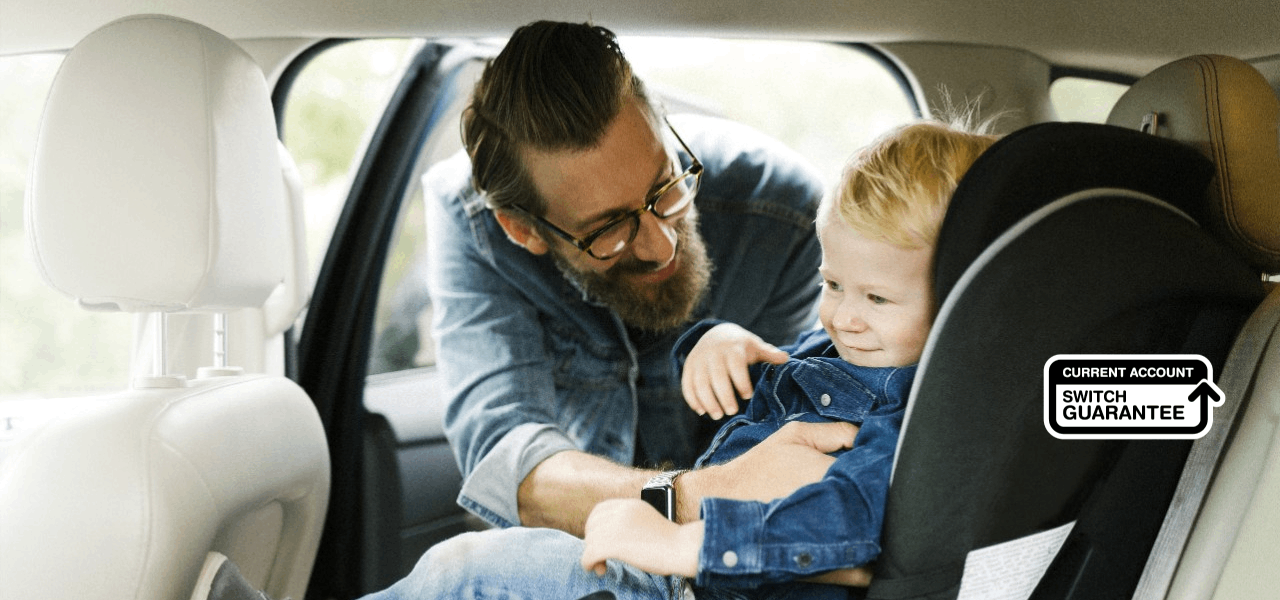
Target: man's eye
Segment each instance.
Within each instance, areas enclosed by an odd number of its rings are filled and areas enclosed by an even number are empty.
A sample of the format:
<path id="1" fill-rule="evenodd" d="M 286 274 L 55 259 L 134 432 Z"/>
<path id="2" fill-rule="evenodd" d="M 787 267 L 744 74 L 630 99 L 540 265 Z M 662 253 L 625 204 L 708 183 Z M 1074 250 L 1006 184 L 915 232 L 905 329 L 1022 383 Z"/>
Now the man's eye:
<path id="1" fill-rule="evenodd" d="M 868 294 L 867 297 L 872 303 L 878 305 L 885 304 L 889 302 L 889 300 L 881 296 L 873 294 Z"/>

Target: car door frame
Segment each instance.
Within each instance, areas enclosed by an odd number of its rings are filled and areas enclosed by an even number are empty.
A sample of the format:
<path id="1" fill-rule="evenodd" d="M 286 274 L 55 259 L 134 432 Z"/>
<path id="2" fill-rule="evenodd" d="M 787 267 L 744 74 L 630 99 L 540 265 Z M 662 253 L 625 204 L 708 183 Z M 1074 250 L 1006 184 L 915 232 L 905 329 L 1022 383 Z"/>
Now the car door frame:
<path id="1" fill-rule="evenodd" d="M 372 574 L 381 570 L 366 552 L 365 459 L 369 427 L 379 422 L 364 407 L 367 368 L 381 279 L 405 194 L 410 188 L 422 141 L 439 123 L 435 106 L 448 95 L 451 69 L 473 55 L 458 56 L 452 44 L 428 41 L 409 64 L 369 139 L 364 157 L 354 174 L 348 195 L 319 271 L 302 330 L 297 336 L 296 350 L 286 362 L 290 374 L 313 399 L 325 429 L 330 453 L 332 480 L 326 524 L 306 598 L 357 597 L 367 590 Z M 308 61 L 322 52 L 350 40 L 336 39 L 319 43 L 296 57 L 282 74 L 273 94 L 278 122 L 282 122 L 290 84 Z"/>

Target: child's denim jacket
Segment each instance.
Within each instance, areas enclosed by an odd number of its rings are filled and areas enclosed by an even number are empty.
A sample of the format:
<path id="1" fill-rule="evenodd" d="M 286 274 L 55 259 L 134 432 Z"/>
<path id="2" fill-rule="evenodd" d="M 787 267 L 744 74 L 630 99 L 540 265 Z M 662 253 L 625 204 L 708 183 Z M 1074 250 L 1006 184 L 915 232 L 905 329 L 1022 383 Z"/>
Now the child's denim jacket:
<path id="1" fill-rule="evenodd" d="M 916 366 L 881 368 L 856 366 L 839 358 L 825 330 L 803 333 L 795 345 L 784 348 L 792 357 L 783 365 L 753 364 L 751 372 L 757 386 L 743 413 L 726 421 L 697 466 L 724 463 L 742 454 L 791 421 L 821 422 L 844 421 L 860 425 L 853 449 L 832 453 L 838 458 L 821 481 L 802 487 L 790 495 L 767 503 L 704 497 L 701 508 L 705 531 L 696 584 L 705 587 L 750 587 L 798 579 L 831 570 L 862 565 L 876 559 L 894 452 Z M 696 342 L 716 321 L 704 321 L 688 331 L 678 342 L 672 354 L 679 367 Z"/>

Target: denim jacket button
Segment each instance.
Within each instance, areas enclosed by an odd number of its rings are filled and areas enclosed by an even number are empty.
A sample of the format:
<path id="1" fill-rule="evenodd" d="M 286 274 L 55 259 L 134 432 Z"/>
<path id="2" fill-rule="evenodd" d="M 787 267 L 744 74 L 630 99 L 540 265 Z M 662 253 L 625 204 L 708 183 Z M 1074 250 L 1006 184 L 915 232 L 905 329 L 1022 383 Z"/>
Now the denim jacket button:
<path id="1" fill-rule="evenodd" d="M 829 394 L 823 393 L 820 398 L 820 403 L 825 407 L 830 406 L 831 402 L 831 398 Z"/>
<path id="2" fill-rule="evenodd" d="M 731 568 L 735 567 L 738 563 L 738 557 L 736 553 L 732 551 L 727 551 L 722 555 L 722 560 L 725 566 Z"/>
<path id="3" fill-rule="evenodd" d="M 795 557 L 795 560 L 798 566 L 802 568 L 808 568 L 812 563 L 812 556 L 808 553 L 802 553 Z"/>

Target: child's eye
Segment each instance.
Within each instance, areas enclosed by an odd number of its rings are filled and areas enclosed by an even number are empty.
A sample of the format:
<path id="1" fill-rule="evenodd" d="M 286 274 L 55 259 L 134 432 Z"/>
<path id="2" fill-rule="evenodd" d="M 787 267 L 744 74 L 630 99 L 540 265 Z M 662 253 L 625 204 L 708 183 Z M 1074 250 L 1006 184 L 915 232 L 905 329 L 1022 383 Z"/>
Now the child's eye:
<path id="1" fill-rule="evenodd" d="M 822 285 L 826 288 L 831 291 L 837 292 L 842 291 L 842 287 L 839 283 L 829 280 L 824 280 Z"/>
<path id="2" fill-rule="evenodd" d="M 879 305 L 888 303 L 889 300 L 881 296 L 873 294 L 868 294 L 867 296 L 868 300 L 875 304 Z"/>

